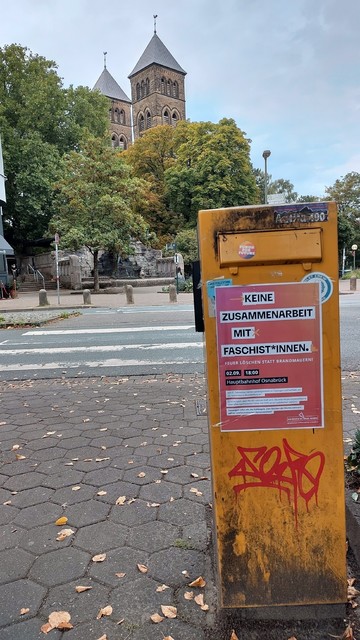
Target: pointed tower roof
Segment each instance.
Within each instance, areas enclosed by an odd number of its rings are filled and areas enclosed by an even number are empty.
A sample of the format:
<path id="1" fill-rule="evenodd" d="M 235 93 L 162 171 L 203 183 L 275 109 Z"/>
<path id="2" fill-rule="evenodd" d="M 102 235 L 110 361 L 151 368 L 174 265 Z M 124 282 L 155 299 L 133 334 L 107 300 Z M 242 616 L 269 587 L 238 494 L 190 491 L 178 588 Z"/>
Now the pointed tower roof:
<path id="1" fill-rule="evenodd" d="M 127 96 L 113 77 L 109 72 L 105 66 L 101 74 L 94 86 L 92 90 L 99 90 L 101 93 L 109 98 L 115 99 L 131 103 L 131 100 Z"/>
<path id="2" fill-rule="evenodd" d="M 154 34 L 139 60 L 128 77 L 130 78 L 140 71 L 153 64 L 157 64 L 164 67 L 174 70 L 186 75 L 186 71 L 184 71 L 166 47 L 155 32 Z"/>

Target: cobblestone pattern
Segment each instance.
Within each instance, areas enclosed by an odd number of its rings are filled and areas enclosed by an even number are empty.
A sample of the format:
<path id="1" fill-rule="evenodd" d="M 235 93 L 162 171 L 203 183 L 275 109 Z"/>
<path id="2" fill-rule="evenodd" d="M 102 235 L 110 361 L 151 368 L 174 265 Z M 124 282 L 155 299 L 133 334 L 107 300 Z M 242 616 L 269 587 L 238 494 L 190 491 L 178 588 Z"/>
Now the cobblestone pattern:
<path id="1" fill-rule="evenodd" d="M 192 376 L 169 376 L 158 378 L 90 379 L 77 381 L 53 380 L 16 383 L 1 383 L 0 420 L 1 459 L 0 478 L 0 639 L 36 640 L 45 636 L 39 629 L 53 610 L 69 611 L 74 628 L 66 633 L 68 640 L 96 640 L 106 634 L 108 640 L 173 637 L 179 640 L 202 640 L 212 618 L 195 603 L 183 599 L 187 584 L 202 574 L 206 580 L 205 601 L 214 602 L 213 580 L 207 551 L 210 533 L 206 523 L 211 508 L 207 425 L 205 417 L 196 417 L 195 400 L 204 394 L 203 379 Z M 151 623 L 150 615 L 161 612 L 161 605 L 177 606 L 179 613 L 175 620 L 166 619 L 158 625 Z M 113 608 L 112 616 L 96 620 L 99 609 L 110 604 Z M 63 528 L 71 528 L 74 532 L 62 541 L 55 540 Z M 76 593 L 76 585 L 87 585 L 93 588 L 83 593 Z M 68 518 L 66 525 L 56 527 L 55 522 L 61 515 Z M 92 562 L 92 556 L 107 553 L 104 562 Z M 51 639 L 62 638 L 60 631 L 52 630 Z M 137 564 L 145 565 L 149 570 L 142 575 Z M 163 583 L 169 588 L 157 592 Z M 24 614 L 19 613 L 22 608 L 30 610 Z M 190 488 L 198 488 L 197 496 Z"/>

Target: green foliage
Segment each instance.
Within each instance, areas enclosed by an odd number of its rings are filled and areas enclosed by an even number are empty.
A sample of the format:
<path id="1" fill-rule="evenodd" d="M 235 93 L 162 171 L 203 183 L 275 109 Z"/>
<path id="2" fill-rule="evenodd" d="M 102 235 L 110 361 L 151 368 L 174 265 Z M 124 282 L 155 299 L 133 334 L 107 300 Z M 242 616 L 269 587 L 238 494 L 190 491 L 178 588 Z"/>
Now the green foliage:
<path id="1" fill-rule="evenodd" d="M 350 250 L 353 243 L 360 245 L 360 173 L 354 172 L 350 172 L 343 177 L 335 181 L 333 185 L 326 188 L 327 199 L 334 200 L 338 203 L 339 256 L 339 260 L 341 260 L 342 249 L 345 247 L 350 258 L 351 256 Z"/>
<path id="2" fill-rule="evenodd" d="M 98 291 L 98 253 L 102 249 L 128 255 L 131 251 L 130 242 L 134 239 L 145 239 L 146 225 L 143 219 L 135 210 L 138 203 L 144 195 L 144 180 L 133 177 L 131 169 L 125 162 L 120 151 L 111 148 L 109 138 L 88 138 L 79 152 L 71 152 L 63 158 L 63 174 L 56 187 L 56 195 L 54 206 L 56 213 L 50 224 L 50 231 L 60 233 L 62 247 L 76 249 L 86 246 L 94 255 L 94 289 Z"/>
<path id="3" fill-rule="evenodd" d="M 198 210 L 220 207 L 238 206 L 258 202 L 259 196 L 249 157 L 250 145 L 244 134 L 237 126 L 234 120 L 224 118 L 217 124 L 209 122 L 190 123 L 185 121 L 179 122 L 174 132 L 176 162 L 165 171 L 165 183 L 170 209 L 181 215 L 187 225 L 193 227 L 196 223 Z"/>
<path id="4" fill-rule="evenodd" d="M 360 474 L 360 430 L 357 430 L 355 434 L 355 440 L 350 453 L 346 460 L 348 469 L 357 473 Z"/>
<path id="5" fill-rule="evenodd" d="M 198 251 L 198 245 L 197 232 L 195 228 L 191 229 L 186 229 L 178 233 L 175 238 L 176 250 L 177 252 L 181 253 L 184 260 L 184 264 L 188 265 L 197 260 L 199 256 Z"/>
<path id="6" fill-rule="evenodd" d="M 7 204 L 4 213 L 4 223 L 7 239 L 17 249 L 23 251 L 46 233 L 52 210 L 52 185 L 59 175 L 61 156 L 65 152 L 78 147 L 82 140 L 91 133 L 97 136 L 104 135 L 107 129 L 107 101 L 105 97 L 84 87 L 64 89 L 54 62 L 32 53 L 27 48 L 13 44 L 0 49 L 0 129 L 2 137 L 5 171 L 6 175 Z"/>

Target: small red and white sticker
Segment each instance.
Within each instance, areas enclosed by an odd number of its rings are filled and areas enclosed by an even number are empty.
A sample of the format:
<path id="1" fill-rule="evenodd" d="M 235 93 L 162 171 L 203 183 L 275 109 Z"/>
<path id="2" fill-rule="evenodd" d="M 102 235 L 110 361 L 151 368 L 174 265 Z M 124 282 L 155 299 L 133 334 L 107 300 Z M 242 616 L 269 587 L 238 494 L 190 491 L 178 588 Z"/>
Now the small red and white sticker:
<path id="1" fill-rule="evenodd" d="M 255 247 L 253 243 L 249 241 L 246 241 L 241 244 L 240 243 L 238 254 L 239 252 L 239 256 L 245 259 L 250 259 L 254 257 L 256 252 Z"/>

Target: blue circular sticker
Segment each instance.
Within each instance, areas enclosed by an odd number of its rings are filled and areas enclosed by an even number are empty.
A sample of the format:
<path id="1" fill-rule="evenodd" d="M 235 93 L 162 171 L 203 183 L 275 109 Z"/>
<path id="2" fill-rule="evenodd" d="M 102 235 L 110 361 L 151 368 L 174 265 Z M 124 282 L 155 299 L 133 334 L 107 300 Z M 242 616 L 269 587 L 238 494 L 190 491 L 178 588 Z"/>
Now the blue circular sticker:
<path id="1" fill-rule="evenodd" d="M 320 272 L 311 272 L 305 276 L 302 280 L 302 282 L 314 282 L 312 281 L 320 282 L 321 287 L 320 292 L 321 290 L 321 303 L 326 302 L 331 296 L 333 292 L 333 285 L 332 281 L 329 276 L 324 273 Z"/>

